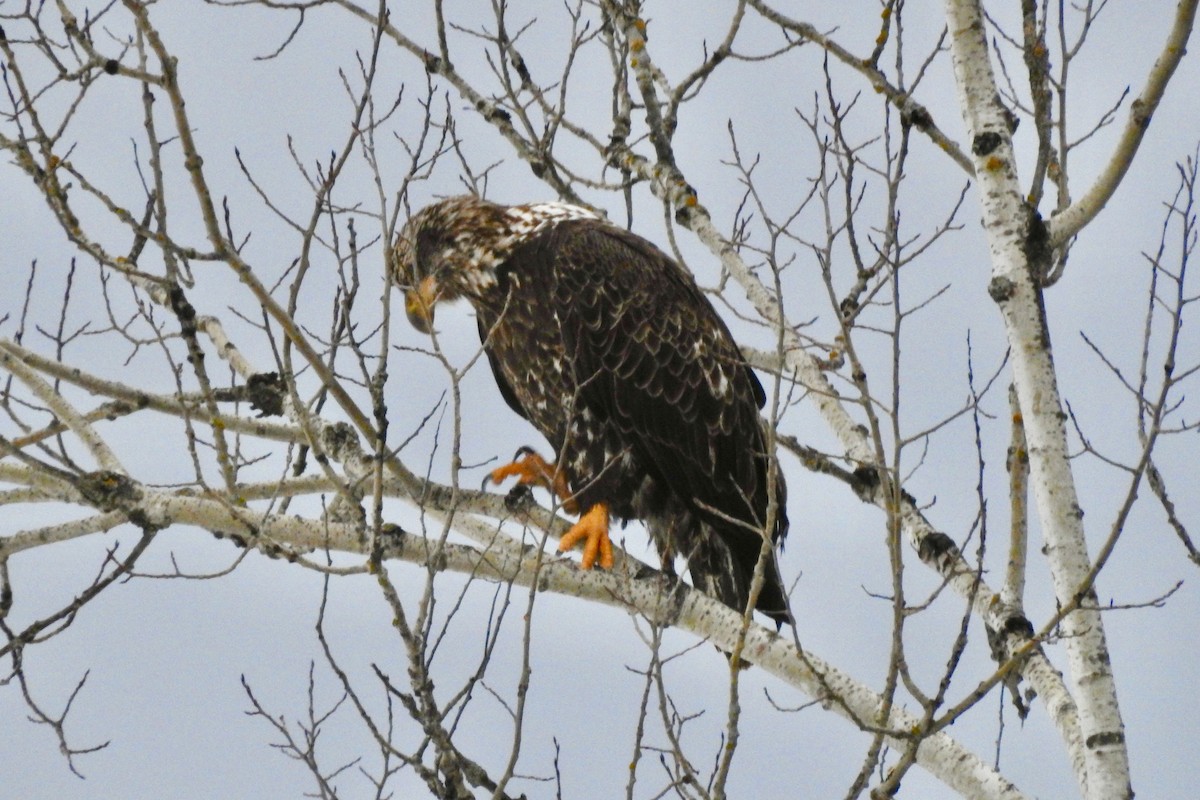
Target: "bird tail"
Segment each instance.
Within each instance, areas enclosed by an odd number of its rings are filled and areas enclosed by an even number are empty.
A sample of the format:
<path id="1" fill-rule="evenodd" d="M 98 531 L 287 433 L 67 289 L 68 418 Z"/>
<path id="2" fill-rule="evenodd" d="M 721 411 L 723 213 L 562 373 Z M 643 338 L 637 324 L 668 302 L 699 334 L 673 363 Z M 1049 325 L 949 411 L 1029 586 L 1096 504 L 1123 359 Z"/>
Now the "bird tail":
<path id="1" fill-rule="evenodd" d="M 754 572 L 760 556 L 761 546 L 739 525 L 736 531 L 721 530 L 717 523 L 700 517 L 694 511 L 677 507 L 671 514 L 649 518 L 648 527 L 660 553 L 673 553 L 684 557 L 694 587 L 741 613 L 748 604 Z M 767 554 L 764 566 L 764 580 L 755 604 L 756 610 L 772 618 L 779 627 L 793 620 L 787 609 L 786 593 L 773 547 Z M 786 517 L 781 520 L 782 531 L 787 531 Z"/>
<path id="2" fill-rule="evenodd" d="M 729 545 L 729 537 L 723 537 L 710 522 L 699 522 L 700 533 L 687 560 L 689 572 L 694 585 L 738 611 L 743 611 L 748 603 L 755 570 L 762 550 L 758 547 L 746 547 L 735 549 Z M 787 605 L 786 593 L 773 547 L 765 556 L 763 583 L 755 603 L 755 609 L 773 619 L 778 627 L 792 621 Z"/>

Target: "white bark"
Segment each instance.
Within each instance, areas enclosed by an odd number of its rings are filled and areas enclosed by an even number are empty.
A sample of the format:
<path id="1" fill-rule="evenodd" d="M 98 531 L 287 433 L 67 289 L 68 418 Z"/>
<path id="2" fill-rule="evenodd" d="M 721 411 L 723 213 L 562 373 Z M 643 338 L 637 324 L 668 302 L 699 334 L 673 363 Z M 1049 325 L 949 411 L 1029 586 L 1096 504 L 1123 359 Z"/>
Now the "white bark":
<path id="1" fill-rule="evenodd" d="M 479 543 L 480 547 L 446 544 L 432 546 L 428 538 L 409 534 L 392 535 L 383 545 L 384 558 L 425 564 L 487 580 L 499 580 L 621 607 L 657 624 L 671 625 L 706 639 L 727 652 L 737 647 L 742 615 L 698 591 L 687 589 L 679 596 L 665 591 L 661 580 L 631 577 L 646 572 L 644 564 L 624 555 L 613 570 L 582 571 L 570 558 L 555 558 L 536 549 L 522 548 L 507 536 L 499 535 L 494 521 L 459 512 L 454 517 L 454 529 Z M 887 738 L 894 747 L 905 747 L 907 735 L 922 736 L 916 762 L 962 796 L 982 800 L 1020 800 L 1026 796 L 987 763 L 943 732 L 924 734 L 920 718 L 896 706 L 885 716 L 883 699 L 873 690 L 813 654 L 799 650 L 792 641 L 759 625 L 750 625 L 740 656 L 812 697 L 824 699 L 830 709 L 859 724 L 895 732 Z M 216 498 L 129 482 L 129 507 L 88 518 L 70 531 L 75 536 L 111 529 L 126 523 L 131 512 L 158 529 L 187 524 L 237 537 L 270 554 L 301 560 L 307 553 L 328 548 L 367 555 L 368 546 L 360 525 L 308 519 L 286 514 L 263 514 Z M 62 525 L 7 536 L 4 546 L 62 540 Z M 56 499 L 67 502 L 80 501 L 73 491 L 65 487 Z M 366 561 L 361 565 L 329 570 L 335 572 L 367 572 Z M 407 492 L 398 485 L 391 485 L 389 495 L 402 496 Z M 429 512 L 434 520 L 445 521 L 445 513 Z"/>
<path id="2" fill-rule="evenodd" d="M 981 10 L 977 0 L 946 0 L 946 14 L 960 102 L 972 146 L 979 195 L 992 266 L 991 292 L 1001 309 L 1010 345 L 1013 375 L 1029 443 L 1030 470 L 1041 529 L 1059 603 L 1064 606 L 1079 603 L 1081 607 L 1064 617 L 1062 631 L 1069 662 L 1068 682 L 1077 705 L 1083 751 L 1073 753 L 1073 764 L 1084 798 L 1124 798 L 1132 795 L 1123 729 L 1101 616 L 1096 607 L 1094 588 L 1086 582 L 1090 566 L 1080 508 L 1068 457 L 1066 429 L 1040 293 L 1033 274 L 1039 265 L 1031 262 L 1031 240 L 1036 244 L 1040 221 L 1031 219 L 1022 197 L 1009 130 L 990 61 Z"/>

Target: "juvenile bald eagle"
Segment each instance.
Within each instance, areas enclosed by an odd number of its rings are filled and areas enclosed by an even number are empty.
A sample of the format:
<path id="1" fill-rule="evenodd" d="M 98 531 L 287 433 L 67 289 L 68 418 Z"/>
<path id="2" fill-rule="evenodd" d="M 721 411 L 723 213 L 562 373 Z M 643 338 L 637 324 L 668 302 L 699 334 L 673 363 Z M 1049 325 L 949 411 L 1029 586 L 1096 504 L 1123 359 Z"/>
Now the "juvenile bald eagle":
<path id="1" fill-rule="evenodd" d="M 422 333 L 431 331 L 436 303 L 465 297 L 475 309 L 480 338 L 503 398 L 546 437 L 558 458 L 553 465 L 524 447 L 518 460 L 490 473 L 496 483 L 515 475 L 521 483 L 548 487 L 562 499 L 565 510 L 582 516 L 559 544 L 563 552 L 584 541 L 583 568 L 613 566 L 609 518 L 644 520 L 668 571 L 676 554 L 685 557 L 694 585 L 740 612 L 745 608 L 768 517 L 768 458 L 759 412 L 766 395 L 726 327 L 688 273 L 651 243 L 613 225 L 586 208 L 558 203 L 503 206 L 464 195 L 428 206 L 408 220 L 389 254 L 389 276 L 404 291 L 407 317 Z M 757 609 L 780 623 L 790 619 L 773 548 L 769 550 Z M 781 541 L 788 529 L 783 477 L 777 474 L 772 543 Z"/>

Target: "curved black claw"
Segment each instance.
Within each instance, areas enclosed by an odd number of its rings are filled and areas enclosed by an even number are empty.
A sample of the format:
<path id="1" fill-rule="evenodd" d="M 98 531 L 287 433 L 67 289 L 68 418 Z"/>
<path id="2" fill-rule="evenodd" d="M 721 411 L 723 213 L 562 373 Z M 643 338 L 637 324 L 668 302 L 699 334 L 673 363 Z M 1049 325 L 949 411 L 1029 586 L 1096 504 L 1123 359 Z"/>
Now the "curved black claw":
<path id="1" fill-rule="evenodd" d="M 528 445 L 522 445 L 517 450 L 512 460 L 514 462 L 519 461 L 524 456 L 529 455 L 538 456 L 537 451 L 532 447 Z"/>

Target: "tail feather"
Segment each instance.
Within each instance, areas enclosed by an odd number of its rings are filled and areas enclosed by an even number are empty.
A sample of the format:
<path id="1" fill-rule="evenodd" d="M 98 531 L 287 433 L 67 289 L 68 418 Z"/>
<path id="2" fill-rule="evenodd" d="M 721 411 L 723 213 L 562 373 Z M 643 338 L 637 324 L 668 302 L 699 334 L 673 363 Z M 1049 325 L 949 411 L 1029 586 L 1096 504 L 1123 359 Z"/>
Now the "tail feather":
<path id="1" fill-rule="evenodd" d="M 686 559 L 688 571 L 695 587 L 741 613 L 747 607 L 755 568 L 759 560 L 761 549 L 743 528 L 735 532 L 723 531 L 710 521 L 699 519 L 693 511 L 676 506 L 671 512 L 647 519 L 648 527 L 660 553 L 681 555 Z M 772 618 L 779 627 L 793 619 L 787 609 L 786 591 L 780 573 L 774 549 L 767 553 L 764 568 L 764 580 L 755 604 L 756 610 Z"/>
<path id="2" fill-rule="evenodd" d="M 728 537 L 723 537 L 710 523 L 702 522 L 697 540 L 688 559 L 688 567 L 693 583 L 707 593 L 738 611 L 744 610 L 748 602 L 755 569 L 760 557 L 760 548 L 747 547 L 736 550 L 730 546 Z M 756 610 L 772 618 L 779 627 L 792 621 L 787 608 L 786 593 L 779 570 L 775 552 L 771 550 L 766 554 L 762 585 L 755 604 Z"/>

